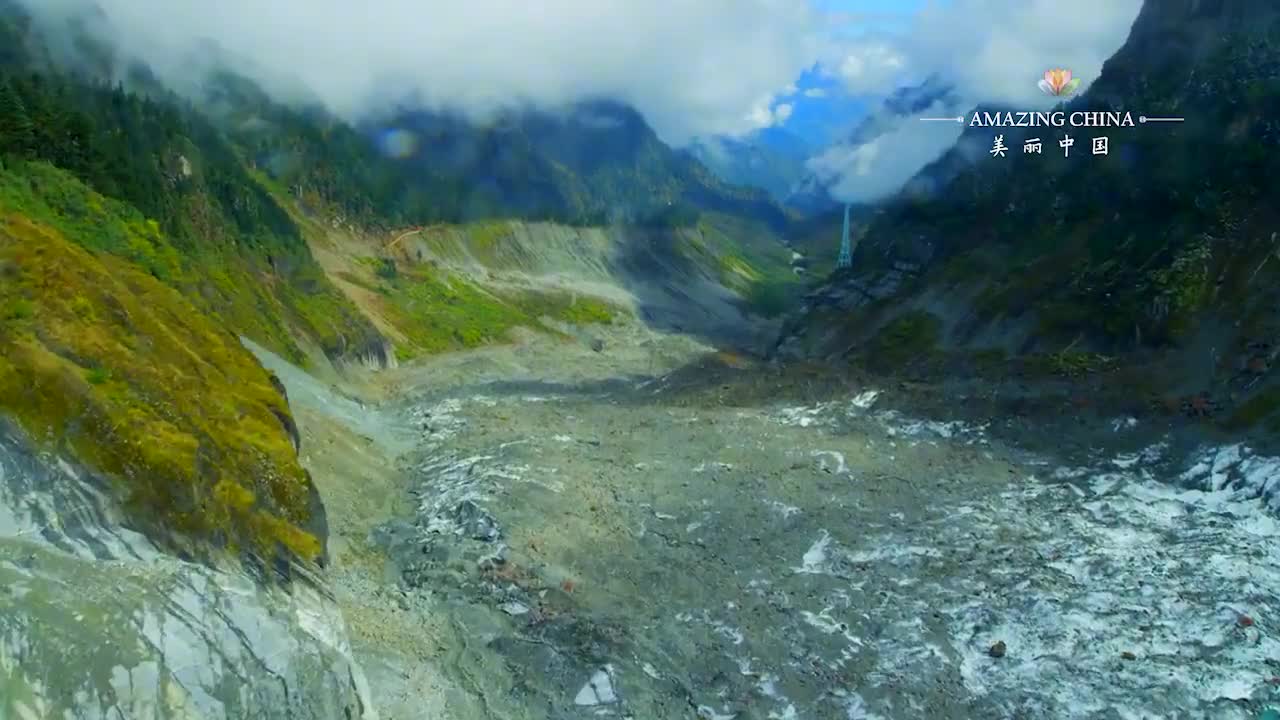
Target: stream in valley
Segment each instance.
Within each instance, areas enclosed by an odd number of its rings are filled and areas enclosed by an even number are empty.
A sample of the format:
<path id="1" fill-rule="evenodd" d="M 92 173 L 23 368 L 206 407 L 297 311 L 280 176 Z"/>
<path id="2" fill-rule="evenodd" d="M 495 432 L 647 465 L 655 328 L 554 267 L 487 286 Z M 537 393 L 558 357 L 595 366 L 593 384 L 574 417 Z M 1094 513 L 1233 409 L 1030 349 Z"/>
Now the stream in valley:
<path id="1" fill-rule="evenodd" d="M 920 420 L 871 385 L 806 403 L 780 393 L 741 393 L 742 383 L 701 378 L 694 365 L 708 351 L 691 340 L 624 326 L 609 333 L 603 350 L 543 338 L 401 368 L 383 403 L 358 403 L 259 352 L 286 384 L 304 434 L 303 452 L 330 509 L 335 591 L 381 718 L 779 718 L 1258 718 L 1279 690 L 1280 652 L 1275 626 L 1280 608 L 1280 527 L 1275 518 L 1280 462 L 1238 446 L 1196 449 L 1172 444 L 1133 419 L 1114 419 L 1091 451 L 1057 457 L 1010 443 L 999 423 Z M 766 368 L 723 356 L 714 372 L 782 385 Z M 1051 436 L 1025 446 L 1053 446 Z"/>

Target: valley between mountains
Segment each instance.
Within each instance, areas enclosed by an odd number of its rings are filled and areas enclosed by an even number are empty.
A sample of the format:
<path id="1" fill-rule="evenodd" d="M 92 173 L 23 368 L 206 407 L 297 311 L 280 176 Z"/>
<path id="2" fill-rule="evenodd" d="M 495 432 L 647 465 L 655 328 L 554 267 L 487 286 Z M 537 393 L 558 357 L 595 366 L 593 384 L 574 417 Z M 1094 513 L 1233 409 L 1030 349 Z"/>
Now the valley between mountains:
<path id="1" fill-rule="evenodd" d="M 1138 107 L 1188 118 L 1175 128 L 1117 128 L 1108 157 L 983 164 L 990 137 L 970 129 L 891 198 L 853 210 L 851 263 L 834 267 L 844 208 L 800 165 L 804 142 L 778 133 L 774 150 L 742 142 L 674 149 L 634 107 L 608 99 L 504 110 L 484 119 L 406 104 L 356 123 L 308 102 L 276 99 L 210 44 L 200 82 L 178 91 L 100 30 L 105 13 L 52 15 L 40 4 L 0 0 L 0 718 L 267 720 L 802 719 L 994 718 L 1271 720 L 1280 701 L 1280 268 L 1273 184 L 1280 145 L 1280 11 L 1271 0 L 1147 0 L 1126 41 L 1064 111 Z M 849 139 L 864 148 L 914 112 L 959 102 L 951 85 L 936 77 L 895 93 Z M 754 178 L 769 191 L 730 184 L 701 163 L 715 161 L 724 175 Z"/>

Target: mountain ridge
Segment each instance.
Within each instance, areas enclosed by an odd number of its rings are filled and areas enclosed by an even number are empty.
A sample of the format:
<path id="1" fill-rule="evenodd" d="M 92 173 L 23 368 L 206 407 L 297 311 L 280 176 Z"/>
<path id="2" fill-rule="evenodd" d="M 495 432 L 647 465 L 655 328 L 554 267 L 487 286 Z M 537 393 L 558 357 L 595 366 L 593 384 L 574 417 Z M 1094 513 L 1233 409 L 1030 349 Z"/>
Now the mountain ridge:
<path id="1" fill-rule="evenodd" d="M 1126 378 L 1123 394 L 1132 411 L 1212 405 L 1213 420 L 1225 427 L 1275 427 L 1280 418 L 1274 366 L 1280 321 L 1273 309 L 1275 224 L 1267 202 L 1280 134 L 1269 121 L 1280 95 L 1273 70 L 1280 65 L 1280 21 L 1275 7 L 1249 1 L 1145 3 L 1124 43 L 1085 94 L 1068 102 L 1065 109 L 1126 109 L 1151 115 L 1186 116 L 1186 122 L 1099 130 L 1111 137 L 1108 156 L 1092 156 L 1083 129 L 1053 129 L 1078 137 L 1073 155 L 1024 156 L 1007 136 L 1010 157 L 972 161 L 975 142 L 988 145 L 995 130 L 966 128 L 965 139 L 937 162 L 960 170 L 938 193 L 898 196 L 869 225 L 851 271 L 838 274 L 810 300 L 807 317 L 799 318 L 781 341 L 782 352 L 877 361 L 869 355 L 880 351 L 903 371 L 930 366 L 974 373 L 1015 364 L 1029 372 L 1117 378 L 1102 371 L 1120 364 L 1158 363 L 1161 369 Z M 891 338 L 912 338 L 918 352 L 902 356 L 884 351 Z"/>
<path id="2" fill-rule="evenodd" d="M 705 166 L 726 182 L 760 188 L 769 192 L 774 200 L 784 204 L 796 183 L 804 176 L 805 163 L 813 150 L 806 141 L 782 128 L 771 127 L 756 131 L 741 138 L 717 137 L 698 139 L 687 150 Z"/>
<path id="3" fill-rule="evenodd" d="M 516 112 L 483 129 L 440 114 L 391 116 L 388 122 L 355 128 L 316 106 L 280 104 L 247 79 L 224 73 L 205 87 L 207 106 L 167 90 L 147 68 L 124 63 L 73 27 L 57 42 L 85 39 L 77 67 L 65 69 L 35 22 L 11 0 L 0 0 L 0 230 L 6 255 L 0 269 L 20 282 L 5 284 L 6 312 L 0 319 L 0 347 L 6 348 L 0 404 L 36 442 L 48 441 L 115 480 L 132 522 L 162 546 L 187 548 L 196 556 L 236 555 L 242 559 L 323 560 L 324 515 L 299 464 L 287 399 L 238 340 L 244 337 L 317 374 L 340 374 L 353 364 L 384 368 L 403 359 L 506 341 L 520 327 L 561 335 L 563 326 L 606 323 L 628 308 L 566 288 L 488 286 L 484 267 L 468 275 L 434 261 L 428 247 L 394 248 L 387 231 L 443 226 L 481 255 L 527 253 L 521 243 L 560 232 L 527 233 L 499 222 L 502 217 L 607 224 L 625 231 L 562 233 L 603 245 L 604 262 L 675 272 L 716 288 L 718 313 L 752 312 L 793 279 L 774 229 L 787 219 L 763 192 L 727 188 L 696 162 L 667 148 L 633 109 L 595 102 L 564 113 Z M 257 465 L 227 445 L 240 431 L 234 419 L 262 416 L 258 428 L 266 459 Z M 134 452 L 135 438 L 116 426 L 134 422 L 173 442 L 172 452 Z M 40 244 L 66 258 L 67 272 L 43 284 L 29 274 L 41 261 Z M 405 153 L 387 130 L 417 134 L 424 153 Z M 614 216 L 605 211 L 633 194 L 646 198 Z M 662 307 L 668 290 L 658 281 L 645 300 Z M 236 376 L 256 403 L 237 409 Z M 95 422 L 82 423 L 62 401 L 79 402 Z M 749 216 L 741 224 L 716 221 L 724 213 Z M 341 262 L 321 265 L 318 252 L 340 255 Z M 598 147 L 573 144 L 587 130 Z M 200 346 L 219 350 L 215 358 L 201 359 Z"/>

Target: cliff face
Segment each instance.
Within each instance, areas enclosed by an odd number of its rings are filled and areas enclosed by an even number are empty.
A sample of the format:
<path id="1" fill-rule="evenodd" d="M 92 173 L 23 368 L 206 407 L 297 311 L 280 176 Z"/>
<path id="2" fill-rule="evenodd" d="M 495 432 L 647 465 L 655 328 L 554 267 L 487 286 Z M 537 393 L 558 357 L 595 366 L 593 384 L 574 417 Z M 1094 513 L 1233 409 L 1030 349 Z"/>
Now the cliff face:
<path id="1" fill-rule="evenodd" d="M 123 524 L 121 508 L 112 498 L 110 480 L 77 463 L 69 455 L 38 450 L 18 428 L 0 418 L 0 583 L 6 590 L 0 593 L 0 716 L 88 718 L 115 716 L 137 718 L 368 718 L 369 701 L 361 673 L 350 657 L 343 621 L 333 604 L 309 582 L 296 582 L 290 590 L 259 586 L 235 569 L 181 562 Z"/>
<path id="2" fill-rule="evenodd" d="M 927 198 L 903 195 L 868 225 L 851 272 L 835 277 L 814 295 L 779 343 L 783 354 L 850 357 L 884 350 L 888 339 L 925 334 L 911 343 L 928 351 L 901 358 L 899 365 L 919 365 L 942 355 L 1009 359 L 1054 358 L 1043 366 L 1059 370 L 1093 369 L 1140 355 L 1168 364 L 1129 390 L 1136 397 L 1194 394 L 1232 425 L 1249 426 L 1275 419 L 1278 397 L 1270 371 L 1280 342 L 1276 289 L 1280 260 L 1272 178 L 1280 164 L 1280 11 L 1274 4 L 1252 0 L 1147 1 L 1128 38 L 1084 96 L 1070 101 L 1063 110 L 1126 110 L 1134 116 L 1184 116 L 1186 122 L 1139 124 L 1116 128 L 1048 128 L 1043 156 L 1023 156 L 1017 144 L 1007 158 L 968 160 L 961 146 L 939 161 L 967 167 L 941 192 Z M 1077 140 L 1071 158 L 1050 151 L 1065 132 Z M 1089 137 L 1108 135 L 1109 155 L 1091 155 Z M 962 143 L 984 134 L 987 147 L 998 130 L 968 128 Z"/>

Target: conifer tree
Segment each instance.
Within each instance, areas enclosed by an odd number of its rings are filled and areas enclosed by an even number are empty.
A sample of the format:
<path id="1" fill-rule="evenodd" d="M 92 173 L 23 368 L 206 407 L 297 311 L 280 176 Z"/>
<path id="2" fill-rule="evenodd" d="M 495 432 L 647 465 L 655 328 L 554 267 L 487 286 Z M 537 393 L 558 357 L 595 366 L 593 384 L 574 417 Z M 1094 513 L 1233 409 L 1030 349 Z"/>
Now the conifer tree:
<path id="1" fill-rule="evenodd" d="M 0 154 L 11 154 L 28 156 L 34 148 L 34 132 L 32 122 L 20 97 L 8 82 L 0 82 Z"/>

